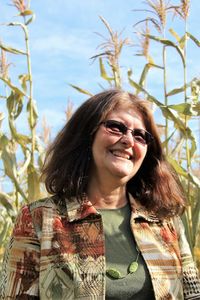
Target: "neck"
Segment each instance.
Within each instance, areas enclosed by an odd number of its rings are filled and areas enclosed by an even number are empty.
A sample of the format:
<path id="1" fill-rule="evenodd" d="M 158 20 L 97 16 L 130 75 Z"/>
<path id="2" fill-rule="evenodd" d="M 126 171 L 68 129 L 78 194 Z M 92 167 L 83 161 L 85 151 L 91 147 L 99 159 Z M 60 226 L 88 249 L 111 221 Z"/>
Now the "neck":
<path id="1" fill-rule="evenodd" d="M 125 186 L 118 186 L 110 185 L 97 181 L 93 179 L 90 184 L 88 190 L 87 194 L 88 198 L 93 205 L 97 208 L 104 208 L 113 209 L 122 207 L 127 203 L 126 190 Z"/>

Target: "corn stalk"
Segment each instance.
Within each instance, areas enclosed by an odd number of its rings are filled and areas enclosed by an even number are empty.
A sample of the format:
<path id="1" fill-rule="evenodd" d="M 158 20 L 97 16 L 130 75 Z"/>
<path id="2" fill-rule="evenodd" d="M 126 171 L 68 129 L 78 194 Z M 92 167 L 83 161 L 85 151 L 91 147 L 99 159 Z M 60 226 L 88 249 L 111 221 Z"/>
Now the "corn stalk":
<path id="1" fill-rule="evenodd" d="M 13 3 L 19 12 L 18 18 L 22 18 L 22 22 L 11 22 L 5 25 L 22 30 L 24 34 L 25 49 L 18 49 L 8 45 L 0 41 L 1 55 L 0 83 L 4 86 L 4 94 L 0 96 L 5 102 L 7 110 L 8 133 L 4 133 L 5 129 L 0 126 L 0 148 L 1 168 L 0 179 L 7 184 L 6 189 L 2 188 L 0 192 L 0 206 L 1 210 L 0 221 L 0 262 L 2 258 L 4 245 L 5 245 L 11 230 L 13 222 L 22 204 L 32 201 L 42 196 L 42 187 L 39 181 L 39 171 L 41 164 L 43 148 L 36 133 L 37 117 L 38 119 L 36 104 L 33 97 L 33 85 L 31 65 L 31 58 L 29 42 L 29 32 L 28 27 L 34 19 L 34 13 L 30 9 L 30 1 L 26 2 L 27 4 L 22 0 L 13 0 Z M 18 85 L 15 83 L 17 78 L 11 79 L 9 75 L 8 68 L 12 66 L 6 62 L 6 54 L 18 56 L 22 59 L 26 59 L 27 73 L 18 75 Z M 25 132 L 19 132 L 17 128 L 17 123 L 20 122 L 20 116 L 24 113 L 25 107 L 27 114 L 27 126 L 25 126 Z M 4 124 L 5 118 L 1 114 L 1 125 Z M 3 89 L 0 91 L 3 93 Z"/>

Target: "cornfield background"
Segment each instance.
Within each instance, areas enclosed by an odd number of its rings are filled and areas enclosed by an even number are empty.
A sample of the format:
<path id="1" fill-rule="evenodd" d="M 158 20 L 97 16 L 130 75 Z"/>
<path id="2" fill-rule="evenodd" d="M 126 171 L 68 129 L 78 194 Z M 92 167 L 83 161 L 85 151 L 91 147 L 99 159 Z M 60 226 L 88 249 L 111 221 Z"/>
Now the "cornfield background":
<path id="1" fill-rule="evenodd" d="M 159 117 L 158 125 L 167 159 L 178 173 L 187 197 L 187 210 L 183 217 L 186 233 L 197 265 L 200 269 L 200 185 L 199 177 L 200 173 L 199 141 L 200 129 L 200 79 L 196 73 L 192 80 L 188 81 L 187 76 L 189 65 L 187 58 L 187 51 L 189 42 L 199 49 L 200 41 L 187 28 L 191 4 L 189 0 L 173 4 L 168 1 L 154 0 L 145 0 L 147 9 L 141 11 L 141 21 L 133 24 L 138 45 L 137 56 L 144 56 L 145 62 L 139 78 L 134 78 L 134 67 L 131 63 L 127 70 L 121 68 L 120 59 L 124 48 L 130 46 L 132 42 L 130 37 L 123 37 L 123 33 L 113 30 L 108 21 L 101 17 L 102 25 L 107 33 L 105 37 L 99 33 L 101 43 L 97 48 L 97 52 L 91 59 L 96 61 L 100 75 L 104 82 L 101 88 L 116 87 L 126 89 L 147 99 L 152 103 L 152 108 Z M 7 44 L 6 41 L 0 41 L 1 54 L 0 63 L 0 99 L 5 105 L 8 114 L 0 113 L 0 180 L 9 182 L 9 190 L 0 189 L 0 262 L 1 264 L 5 246 L 12 230 L 14 220 L 20 208 L 24 204 L 46 196 L 46 192 L 40 180 L 40 171 L 43 161 L 46 147 L 50 140 L 50 132 L 48 121 L 43 123 L 43 133 L 38 135 L 38 118 L 37 105 L 33 95 L 33 84 L 31 60 L 29 30 L 29 26 L 34 20 L 35 15 L 30 6 L 30 1 L 14 0 L 12 2 L 18 12 L 17 22 L 9 22 L 3 26 L 15 27 L 23 32 L 25 48 L 22 50 Z M 166 55 L 174 55 L 177 59 L 176 69 L 178 69 L 182 80 L 182 85 L 171 89 L 168 83 L 169 69 Z M 11 78 L 9 74 L 10 63 L 6 62 L 8 52 L 10 57 L 18 55 L 19 59 L 23 60 L 26 65 L 26 73 L 18 74 L 18 78 Z M 163 83 L 160 87 L 160 95 L 159 99 L 150 92 L 149 88 L 151 71 L 158 71 L 158 76 L 162 77 Z M 181 37 L 172 26 L 174 18 L 179 18 L 182 23 L 183 33 Z M 163 61 L 158 64 L 157 59 L 151 53 L 151 46 L 154 42 L 157 46 Z M 26 115 L 27 125 L 25 132 L 20 132 L 17 125 L 22 115 Z M 93 93 L 78 85 L 71 84 L 72 88 L 83 94 L 91 96 Z M 73 109 L 73 103 L 69 102 L 66 111 L 66 121 L 70 116 Z M 170 13 L 172 17 L 169 26 L 168 21 Z M 198 57 L 193 58 L 198 63 Z"/>

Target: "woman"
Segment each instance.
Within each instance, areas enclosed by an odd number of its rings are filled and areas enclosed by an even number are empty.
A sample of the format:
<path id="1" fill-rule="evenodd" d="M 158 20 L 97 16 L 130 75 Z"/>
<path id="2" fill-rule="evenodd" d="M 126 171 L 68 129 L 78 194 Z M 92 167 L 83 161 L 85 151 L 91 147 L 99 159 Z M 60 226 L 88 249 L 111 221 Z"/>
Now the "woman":
<path id="1" fill-rule="evenodd" d="M 165 160 L 157 130 L 147 103 L 128 93 L 120 90 L 109 90 L 96 95 L 81 105 L 58 135 L 48 151 L 43 170 L 43 176 L 47 190 L 52 196 L 23 207 L 18 217 L 8 249 L 5 255 L 1 293 L 1 299 L 116 299 L 160 300 L 169 299 L 200 299 L 200 284 L 181 222 L 178 216 L 183 212 L 185 205 L 184 199 L 176 176 Z"/>

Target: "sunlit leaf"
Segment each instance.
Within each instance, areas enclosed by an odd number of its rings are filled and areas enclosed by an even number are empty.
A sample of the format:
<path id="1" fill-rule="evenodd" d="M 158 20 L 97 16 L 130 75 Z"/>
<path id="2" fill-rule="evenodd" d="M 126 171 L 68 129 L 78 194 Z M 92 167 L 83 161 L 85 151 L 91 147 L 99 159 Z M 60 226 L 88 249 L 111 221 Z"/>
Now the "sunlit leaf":
<path id="1" fill-rule="evenodd" d="M 8 79 L 1 76 L 0 75 L 0 80 L 1 80 L 6 83 L 6 85 L 14 91 L 14 92 L 23 96 L 25 96 L 29 98 L 23 91 L 16 86 Z"/>
<path id="2" fill-rule="evenodd" d="M 12 136 L 16 141 L 18 143 L 23 147 L 26 149 L 28 143 L 29 144 L 31 142 L 31 138 L 29 136 L 22 134 L 18 133 L 12 120 L 10 118 L 9 120 L 9 124 L 12 135 Z"/>
<path id="3" fill-rule="evenodd" d="M 181 38 L 180 37 L 177 33 L 173 28 L 170 28 L 169 31 L 176 40 L 178 42 L 179 42 Z"/>
<path id="4" fill-rule="evenodd" d="M 167 159 L 169 162 L 173 167 L 178 174 L 182 176 L 187 177 L 187 173 L 182 167 L 176 160 L 169 156 L 168 158 L 167 156 Z"/>
<path id="5" fill-rule="evenodd" d="M 173 131 L 172 132 L 167 139 L 163 142 L 162 141 L 162 145 L 163 147 L 167 147 L 167 146 L 169 142 L 172 138 L 176 131 L 176 129 Z"/>
<path id="6" fill-rule="evenodd" d="M 188 32 L 187 31 L 187 35 L 199 48 L 200 46 L 200 42 L 195 36 Z"/>
<path id="7" fill-rule="evenodd" d="M 5 45 L 0 42 L 0 48 L 7 52 L 14 54 L 19 54 L 26 55 L 26 52 L 22 50 L 13 48 L 11 46 Z"/>
<path id="8" fill-rule="evenodd" d="M 91 96 L 93 96 L 93 94 L 88 91 L 77 86 L 72 84 L 69 84 L 69 85 L 81 93 Z"/>
<path id="9" fill-rule="evenodd" d="M 3 119 L 5 118 L 4 115 L 4 113 L 2 112 L 0 112 L 0 127 L 1 127 Z"/>
<path id="10" fill-rule="evenodd" d="M 199 235 L 196 240 L 197 242 L 198 238 L 200 242 L 200 201 L 196 201 L 196 205 L 194 205 L 193 212 L 193 230 L 194 236 L 198 235 L 199 233 Z M 199 194 L 198 191 L 196 196 L 198 200 L 199 196 Z M 200 243 L 196 244 L 196 246 L 199 245 L 199 251 L 200 249 Z M 200 260 L 200 255 L 199 258 Z"/>
<path id="11" fill-rule="evenodd" d="M 29 74 L 21 74 L 23 75 L 19 75 L 19 79 L 22 87 L 25 92 L 27 92 L 27 80 L 28 82 L 30 78 Z"/>
<path id="12" fill-rule="evenodd" d="M 133 80 L 128 76 L 128 78 L 130 85 L 136 89 L 135 93 L 137 94 L 142 91 L 141 90 L 141 89 L 138 83 Z"/>
<path id="13" fill-rule="evenodd" d="M 105 68 L 103 62 L 102 57 L 99 57 L 100 72 L 102 78 L 108 81 L 112 81 L 114 78 L 108 76 Z"/>
<path id="14" fill-rule="evenodd" d="M 15 92 L 11 91 L 11 93 L 7 99 L 7 106 L 10 117 L 14 118 L 15 120 L 18 117 L 22 110 L 23 106 L 23 97 L 22 95 Z"/>
<path id="15" fill-rule="evenodd" d="M 185 48 L 186 44 L 186 42 L 188 38 L 186 34 L 184 34 L 180 40 L 179 43 L 180 48 L 183 49 Z"/>
<path id="16" fill-rule="evenodd" d="M 187 116 L 196 116 L 200 115 L 200 110 L 199 112 L 197 108 L 195 111 L 194 107 L 195 108 L 197 107 L 197 103 L 192 103 L 186 102 L 188 103 L 183 103 L 171 105 L 168 105 L 169 108 L 171 108 L 179 113 L 184 115 Z"/>
<path id="17" fill-rule="evenodd" d="M 17 168 L 16 157 L 14 153 L 7 147 L 6 146 L 3 150 L 1 155 L 4 167 L 4 171 L 6 175 L 12 179 L 16 178 L 17 172 Z"/>
<path id="18" fill-rule="evenodd" d="M 183 86 L 179 88 L 176 88 L 167 93 L 167 96 L 170 96 L 175 95 L 184 91 L 191 85 L 192 81 Z"/>
<path id="19" fill-rule="evenodd" d="M 9 222 L 5 222 L 4 221 L 3 228 L 0 233 L 0 245 L 2 246 L 4 241 L 6 238 L 7 233 L 10 225 Z M 1 254 L 1 246 L 0 248 L 0 256 Z"/>
<path id="20" fill-rule="evenodd" d="M 11 26 L 18 26 L 22 28 L 25 34 L 25 38 L 28 39 L 28 33 L 27 26 L 25 24 L 18 22 L 11 22 L 6 25 Z"/>
<path id="21" fill-rule="evenodd" d="M 31 18 L 28 19 L 25 23 L 26 27 L 27 26 L 31 23 L 34 22 L 35 18 L 35 14 L 33 14 Z"/>
<path id="22" fill-rule="evenodd" d="M 40 180 L 39 175 L 37 171 L 33 165 L 31 164 L 29 164 L 28 169 L 28 198 L 30 202 L 32 201 L 40 198 Z"/>
<path id="23" fill-rule="evenodd" d="M 164 68 L 160 66 L 155 64 L 147 63 L 149 64 L 145 64 L 145 65 L 142 72 L 139 82 L 139 85 L 144 86 L 146 78 L 150 69 L 153 67 L 161 69 L 162 69 Z"/>
<path id="24" fill-rule="evenodd" d="M 29 112 L 28 119 L 29 124 L 31 129 L 35 127 L 36 125 L 37 120 L 38 118 L 38 114 L 37 110 L 36 103 L 33 99 L 31 102 L 30 100 L 27 104 L 27 112 Z"/>
<path id="25" fill-rule="evenodd" d="M 3 205 L 7 211 L 9 215 L 13 215 L 15 211 L 15 210 L 12 204 L 12 199 L 13 198 L 9 197 L 9 195 L 3 192 L 0 192 L 0 201 L 1 205 Z"/>
<path id="26" fill-rule="evenodd" d="M 200 180 L 194 175 L 189 172 L 179 164 L 176 160 L 171 157 L 168 156 L 167 159 L 169 162 L 173 167 L 177 173 L 181 176 L 185 177 L 185 178 L 190 180 L 190 182 L 197 186 L 199 189 L 200 187 Z"/>
<path id="27" fill-rule="evenodd" d="M 30 164 L 31 158 L 31 154 L 29 150 L 25 151 L 26 153 L 26 158 L 23 164 L 18 171 L 18 175 L 20 175 L 24 173 L 27 169 L 29 164 Z"/>
<path id="28" fill-rule="evenodd" d="M 139 85 L 144 86 L 146 78 L 146 77 L 150 68 L 151 68 L 151 65 L 148 63 L 149 64 L 145 64 L 145 65 L 142 72 L 139 83 Z"/>
<path id="29" fill-rule="evenodd" d="M 193 107 L 193 111 L 194 109 L 199 117 L 200 114 L 200 102 L 196 102 L 194 106 Z"/>
<path id="30" fill-rule="evenodd" d="M 148 34 L 147 36 L 151 39 L 161 43 L 162 44 L 166 46 L 169 46 L 175 48 L 179 54 L 182 60 L 184 67 L 185 65 L 185 59 L 183 50 L 178 46 L 170 40 L 166 39 L 165 39 L 151 35 Z"/>

